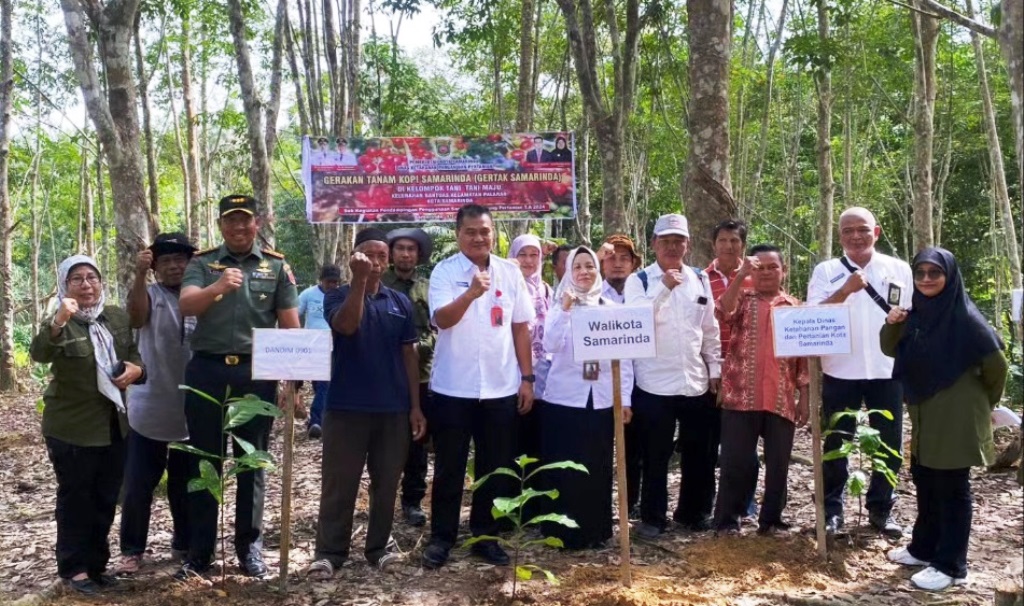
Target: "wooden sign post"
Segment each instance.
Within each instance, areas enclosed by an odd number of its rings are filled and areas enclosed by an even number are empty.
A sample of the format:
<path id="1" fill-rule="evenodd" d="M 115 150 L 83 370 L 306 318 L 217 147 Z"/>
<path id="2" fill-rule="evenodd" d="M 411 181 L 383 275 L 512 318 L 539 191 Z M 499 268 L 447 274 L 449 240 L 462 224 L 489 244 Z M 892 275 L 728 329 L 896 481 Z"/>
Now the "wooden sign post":
<path id="1" fill-rule="evenodd" d="M 823 453 L 821 411 L 821 390 L 820 381 L 821 375 L 819 359 L 811 356 L 808 361 L 810 380 L 810 399 L 809 406 L 810 410 L 809 421 L 812 433 L 812 459 L 813 469 L 816 541 L 817 553 L 823 559 L 827 559 L 827 541 L 825 525 L 823 468 Z"/>
<path id="2" fill-rule="evenodd" d="M 297 397 L 294 381 L 307 380 L 330 380 L 332 338 L 330 330 L 288 329 L 255 329 L 253 335 L 252 376 L 254 380 L 285 380 L 285 419 L 283 452 L 279 577 L 279 588 L 283 591 L 287 588 L 291 534 L 291 509 L 294 436 L 294 413 Z"/>
<path id="3" fill-rule="evenodd" d="M 621 392 L 621 361 L 656 357 L 654 312 L 652 306 L 590 306 L 573 308 L 571 320 L 574 360 L 581 362 L 609 360 L 611 364 L 617 487 L 618 496 L 621 584 L 626 587 L 631 587 L 631 576 L 628 495 L 624 433 L 623 406 Z"/>

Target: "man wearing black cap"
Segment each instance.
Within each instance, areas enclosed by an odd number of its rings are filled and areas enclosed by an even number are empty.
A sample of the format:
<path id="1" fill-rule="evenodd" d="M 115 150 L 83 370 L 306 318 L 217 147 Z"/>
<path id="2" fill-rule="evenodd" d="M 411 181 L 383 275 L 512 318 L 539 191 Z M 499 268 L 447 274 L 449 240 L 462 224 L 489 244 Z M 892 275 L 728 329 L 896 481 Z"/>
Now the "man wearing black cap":
<path id="1" fill-rule="evenodd" d="M 321 268 L 319 280 L 319 284 L 310 287 L 300 293 L 298 301 L 298 311 L 303 327 L 307 329 L 329 330 L 329 326 L 324 318 L 323 309 L 323 304 L 326 293 L 339 287 L 341 279 L 341 272 L 339 266 L 332 264 L 326 264 Z M 319 439 L 322 434 L 322 416 L 329 385 L 329 381 L 313 381 L 314 397 L 307 422 L 307 434 L 310 439 Z"/>
<path id="2" fill-rule="evenodd" d="M 421 411 L 417 385 L 419 378 L 413 305 L 406 296 L 382 284 L 380 278 L 388 264 L 388 246 L 385 233 L 372 227 L 358 232 L 350 263 L 352 282 L 326 294 L 323 311 L 334 333 L 332 378 L 324 416 L 321 496 L 315 558 L 307 573 L 325 579 L 347 560 L 350 548 L 354 510 L 364 466 L 368 469 L 370 506 L 364 554 L 370 564 L 382 570 L 399 558 L 388 550 L 399 478 L 406 460 L 410 438 L 419 439 L 426 433 L 426 422 Z"/>
<path id="3" fill-rule="evenodd" d="M 245 195 L 230 195 L 220 199 L 218 224 L 224 241 L 220 246 L 198 252 L 186 268 L 180 300 L 182 314 L 197 316 L 197 324 L 191 342 L 193 356 L 186 368 L 185 384 L 221 400 L 229 390 L 232 396 L 253 394 L 268 402 L 275 402 L 276 382 L 251 380 L 252 331 L 256 328 L 298 328 L 297 297 L 294 277 L 282 254 L 258 246 L 255 241 L 259 223 L 256 199 Z M 234 542 L 240 566 L 247 575 L 261 577 L 268 573 L 261 554 L 265 473 L 262 469 L 238 474 Z M 204 572 L 210 567 L 216 542 L 218 503 L 206 490 L 189 493 L 189 520 L 191 528 L 188 555 L 179 576 Z M 222 409 L 190 391 L 185 397 L 185 409 L 191 445 L 207 452 L 222 452 L 224 445 Z M 258 416 L 231 431 L 260 450 L 267 450 L 272 421 L 269 417 Z M 199 476 L 199 458 L 189 454 L 189 478 Z M 235 456 L 246 454 L 240 445 L 232 440 Z"/>
<path id="4" fill-rule="evenodd" d="M 188 546 L 187 481 L 184 452 L 167 448 L 169 443 L 188 439 L 183 394 L 178 388 L 190 357 L 189 340 L 195 325 L 195 317 L 183 317 L 179 308 L 179 296 L 185 268 L 196 250 L 182 233 L 163 233 L 157 235 L 152 245 L 139 253 L 136 262 L 136 278 L 128 297 L 128 309 L 131 328 L 137 329 L 139 350 L 147 369 L 147 382 L 130 387 L 126 396 L 129 425 L 120 534 L 121 562 L 117 571 L 129 574 L 139 570 L 146 549 L 153 493 L 166 469 L 167 475 L 167 496 L 173 523 L 171 550 L 175 557 L 182 557 Z M 156 282 L 146 286 L 149 269 L 154 271 Z"/>
<path id="5" fill-rule="evenodd" d="M 393 266 L 382 275 L 381 283 L 406 295 L 413 304 L 414 320 L 418 336 L 416 347 L 419 358 L 419 390 L 421 403 L 426 403 L 434 345 L 436 337 L 430 323 L 428 295 L 429 291 L 429 279 L 417 274 L 416 269 L 421 261 L 429 261 L 432 250 L 432 243 L 428 234 L 420 228 L 394 229 L 387 234 Z M 428 466 L 428 456 L 424 439 L 410 443 L 409 453 L 403 474 L 401 493 L 402 510 L 406 523 L 416 527 L 426 524 L 426 516 L 420 504 L 426 493 L 426 477 Z"/>

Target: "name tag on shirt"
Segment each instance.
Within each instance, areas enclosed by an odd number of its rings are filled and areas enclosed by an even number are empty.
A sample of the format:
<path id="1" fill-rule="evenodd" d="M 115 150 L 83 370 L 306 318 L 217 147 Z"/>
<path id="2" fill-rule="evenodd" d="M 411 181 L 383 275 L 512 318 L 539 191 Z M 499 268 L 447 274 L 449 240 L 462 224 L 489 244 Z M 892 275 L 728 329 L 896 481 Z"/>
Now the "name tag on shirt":
<path id="1" fill-rule="evenodd" d="M 469 282 L 460 281 L 456 281 L 456 286 L 464 287 L 467 288 L 470 286 Z"/>
<path id="2" fill-rule="evenodd" d="M 254 270 L 251 274 L 253 279 L 261 279 L 270 280 L 275 278 L 273 272 L 269 271 Z"/>
<path id="3" fill-rule="evenodd" d="M 844 278 L 844 275 L 840 274 L 839 274 L 835 276 L 830 280 L 830 284 L 833 284 L 840 280 Z"/>

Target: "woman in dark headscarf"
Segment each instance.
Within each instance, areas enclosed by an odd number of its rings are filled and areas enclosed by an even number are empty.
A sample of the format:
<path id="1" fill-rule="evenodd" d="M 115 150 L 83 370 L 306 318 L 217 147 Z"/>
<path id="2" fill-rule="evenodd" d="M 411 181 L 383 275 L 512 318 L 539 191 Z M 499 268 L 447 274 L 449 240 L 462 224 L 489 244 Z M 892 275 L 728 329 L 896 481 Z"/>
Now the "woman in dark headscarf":
<path id="1" fill-rule="evenodd" d="M 901 565 L 926 567 L 910 579 L 920 589 L 935 591 L 966 583 L 968 543 L 972 517 L 972 497 L 970 487 L 970 467 L 989 465 L 995 460 L 990 412 L 1001 398 L 1008 368 L 1002 343 L 966 293 L 953 253 L 941 248 L 929 248 L 918 253 L 913 262 L 914 288 L 911 311 L 895 308 L 889 314 L 880 334 L 882 351 L 895 359 L 893 376 L 901 382 L 912 424 L 911 471 L 917 494 L 918 513 L 910 545 L 890 551 L 887 559 Z"/>
<path id="2" fill-rule="evenodd" d="M 122 480 L 127 419 L 125 415 L 124 391 L 130 384 L 143 382 L 145 375 L 139 353 L 131 333 L 128 314 L 117 307 L 106 305 L 101 276 L 96 263 L 86 255 L 75 255 L 64 260 L 58 267 L 58 310 L 43 326 L 31 343 L 31 358 L 39 363 L 51 363 L 52 378 L 44 394 L 42 429 L 57 482 L 56 516 L 57 524 L 56 551 L 58 574 L 71 590 L 85 594 L 94 594 L 113 580 L 104 574 L 110 556 L 108 537 Z"/>
<path id="3" fill-rule="evenodd" d="M 549 157 L 551 162 L 559 162 L 570 163 L 572 160 L 572 151 L 568 148 L 566 138 L 563 136 L 558 136 L 555 141 L 555 149 L 551 151 Z"/>

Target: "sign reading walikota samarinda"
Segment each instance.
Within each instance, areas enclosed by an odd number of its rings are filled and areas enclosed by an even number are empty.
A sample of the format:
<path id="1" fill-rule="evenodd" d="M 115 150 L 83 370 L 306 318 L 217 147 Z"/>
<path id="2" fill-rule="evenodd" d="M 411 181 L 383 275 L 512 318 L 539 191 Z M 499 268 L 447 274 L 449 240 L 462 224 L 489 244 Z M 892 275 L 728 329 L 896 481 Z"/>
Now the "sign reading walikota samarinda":
<path id="1" fill-rule="evenodd" d="M 304 137 L 302 151 L 302 171 L 306 194 L 307 217 L 311 223 L 415 222 L 452 221 L 459 207 L 469 202 L 484 205 L 503 219 L 574 218 L 576 207 L 573 146 L 575 141 L 571 132 L 544 132 L 471 136 L 351 138 L 330 136 Z"/>

